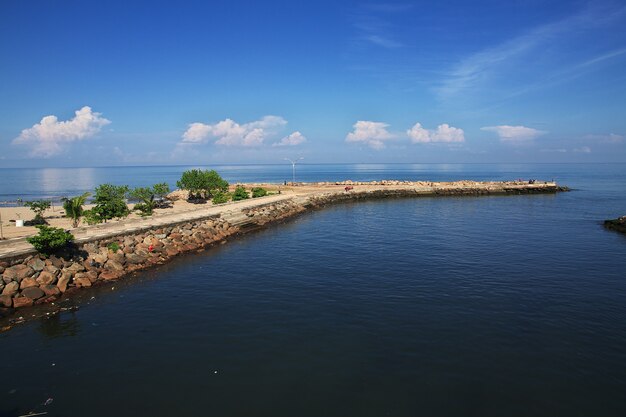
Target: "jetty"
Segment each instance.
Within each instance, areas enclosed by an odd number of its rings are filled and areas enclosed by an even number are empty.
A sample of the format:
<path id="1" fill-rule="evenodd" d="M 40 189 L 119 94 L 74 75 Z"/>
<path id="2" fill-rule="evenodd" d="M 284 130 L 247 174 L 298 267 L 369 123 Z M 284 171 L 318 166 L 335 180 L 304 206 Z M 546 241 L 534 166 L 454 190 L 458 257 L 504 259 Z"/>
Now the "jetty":
<path id="1" fill-rule="evenodd" d="M 72 247 L 47 258 L 37 253 L 24 236 L 0 241 L 0 316 L 8 314 L 19 308 L 40 304 L 49 304 L 68 293 L 121 278 L 136 271 L 164 263 L 169 259 L 183 253 L 201 251 L 212 245 L 223 242 L 230 237 L 241 234 L 332 204 L 378 199 L 436 197 L 469 197 L 503 195 L 551 194 L 569 190 L 553 182 L 478 182 L 472 181 L 440 182 L 379 181 L 375 182 L 341 181 L 343 182 L 301 183 L 284 185 L 268 184 L 247 184 L 246 188 L 265 186 L 273 193 L 268 196 L 217 205 L 210 204 L 186 205 L 180 210 L 182 202 L 174 201 L 173 205 L 179 209 L 166 209 L 153 216 L 145 218 L 130 218 L 97 225 L 76 228 L 71 230 L 75 237 Z M 173 193 L 171 198 L 175 200 L 177 195 Z"/>

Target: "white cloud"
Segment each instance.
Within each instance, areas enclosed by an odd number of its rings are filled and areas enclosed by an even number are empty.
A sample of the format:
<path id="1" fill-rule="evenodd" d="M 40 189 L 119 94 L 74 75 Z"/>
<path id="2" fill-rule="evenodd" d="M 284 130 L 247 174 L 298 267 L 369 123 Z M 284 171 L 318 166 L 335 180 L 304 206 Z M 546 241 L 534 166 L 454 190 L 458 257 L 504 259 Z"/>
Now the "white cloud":
<path id="1" fill-rule="evenodd" d="M 591 153 L 591 148 L 587 146 L 583 146 L 579 148 L 574 148 L 572 151 L 575 153 Z"/>
<path id="2" fill-rule="evenodd" d="M 523 126 L 499 125 L 501 126 L 492 126 L 482 127 L 481 130 L 495 132 L 499 137 L 501 142 L 512 143 L 522 143 L 531 141 L 547 132 Z"/>
<path id="3" fill-rule="evenodd" d="M 393 135 L 386 130 L 389 125 L 385 123 L 369 121 L 358 121 L 353 125 L 354 131 L 346 135 L 346 142 L 353 143 L 360 143 L 365 144 L 374 149 L 382 149 L 386 146 L 384 142 L 393 138 Z"/>
<path id="4" fill-rule="evenodd" d="M 422 127 L 422 126 L 419 122 L 406 132 L 413 143 L 431 143 L 435 142 L 454 143 L 465 142 L 464 133 L 462 129 L 453 127 L 446 124 L 442 124 L 434 131 L 428 130 Z"/>
<path id="5" fill-rule="evenodd" d="M 212 139 L 216 139 L 215 144 L 225 146 L 236 146 L 251 147 L 263 145 L 265 139 L 275 134 L 288 123 L 286 120 L 278 116 L 266 116 L 259 120 L 244 124 L 240 124 L 230 119 L 226 119 L 214 124 L 194 123 L 190 124 L 182 137 L 182 143 L 188 144 L 201 143 L 205 143 Z"/>
<path id="6" fill-rule="evenodd" d="M 615 133 L 611 133 L 607 135 L 587 135 L 586 134 L 585 139 L 590 140 L 607 143 L 623 143 L 626 138 L 624 135 L 614 134 Z"/>
<path id="7" fill-rule="evenodd" d="M 100 116 L 101 114 L 93 111 L 89 106 L 85 106 L 75 112 L 74 118 L 66 121 L 59 121 L 57 117 L 53 115 L 43 117 L 39 123 L 34 125 L 30 128 L 22 130 L 21 134 L 13 140 L 12 144 L 20 144 L 32 146 L 30 153 L 31 156 L 51 157 L 63 151 L 63 144 L 87 139 L 97 134 L 103 127 L 112 122 Z"/>
<path id="8" fill-rule="evenodd" d="M 307 141 L 306 137 L 299 132 L 300 131 L 296 131 L 283 138 L 278 142 L 273 144 L 273 146 L 296 146 L 301 144 Z"/>

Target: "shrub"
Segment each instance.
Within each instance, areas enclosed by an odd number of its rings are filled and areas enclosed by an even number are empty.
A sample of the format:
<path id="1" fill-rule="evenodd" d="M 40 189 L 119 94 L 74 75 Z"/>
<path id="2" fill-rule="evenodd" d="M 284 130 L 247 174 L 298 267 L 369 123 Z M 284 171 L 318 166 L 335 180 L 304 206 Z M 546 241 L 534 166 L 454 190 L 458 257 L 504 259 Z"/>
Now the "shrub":
<path id="1" fill-rule="evenodd" d="M 147 216 L 152 215 L 154 209 L 156 205 L 154 199 L 155 195 L 152 188 L 142 187 L 138 187 L 129 192 L 129 197 L 140 202 L 134 206 L 134 210 L 140 211 L 142 216 Z"/>
<path id="2" fill-rule="evenodd" d="M 244 186 L 240 185 L 238 185 L 233 193 L 232 198 L 233 201 L 238 201 L 242 200 L 250 198 L 249 197 L 249 195 Z"/>
<path id="3" fill-rule="evenodd" d="M 139 187 L 134 189 L 128 193 L 129 197 L 140 202 L 134 206 L 134 210 L 140 211 L 142 216 L 152 215 L 154 209 L 160 204 L 154 199 L 162 199 L 169 191 L 169 187 L 166 182 L 153 185 L 152 187 Z"/>
<path id="4" fill-rule="evenodd" d="M 214 195 L 212 200 L 213 204 L 221 204 L 225 203 L 229 201 L 231 196 L 227 193 L 226 193 L 219 191 Z"/>
<path id="5" fill-rule="evenodd" d="M 206 199 L 214 196 L 215 193 L 220 192 L 226 192 L 228 189 L 228 182 L 222 179 L 220 175 L 215 171 L 201 170 L 194 169 L 183 172 L 181 179 L 177 182 L 177 186 L 182 189 L 189 191 L 189 200 L 196 198 Z"/>
<path id="6" fill-rule="evenodd" d="M 103 184 L 95 188 L 95 194 L 94 201 L 95 205 L 92 211 L 94 216 L 105 222 L 110 219 L 126 217 L 130 212 L 126 203 L 125 198 L 126 194 L 129 190 L 128 186 L 118 186 L 110 184 Z"/>
<path id="7" fill-rule="evenodd" d="M 103 220 L 93 211 L 91 210 L 87 210 L 83 211 L 83 218 L 85 222 L 89 225 L 92 225 L 102 223 Z"/>
<path id="8" fill-rule="evenodd" d="M 67 246 L 73 241 L 74 237 L 71 233 L 66 231 L 61 228 L 51 227 L 43 225 L 37 226 L 40 232 L 36 235 L 26 239 L 38 252 L 47 256 Z"/>
<path id="9" fill-rule="evenodd" d="M 49 201 L 41 200 L 34 201 L 24 202 L 25 206 L 30 208 L 35 214 L 35 218 L 28 224 L 32 225 L 38 225 L 47 224 L 42 214 L 52 205 Z"/>
<path id="10" fill-rule="evenodd" d="M 81 216 L 84 214 L 83 205 L 85 204 L 86 200 L 90 193 L 87 192 L 80 196 L 69 198 L 63 198 L 63 207 L 65 211 L 65 216 L 72 219 L 72 225 L 75 229 L 79 225 Z"/>
<path id="11" fill-rule="evenodd" d="M 251 189 L 252 193 L 252 198 L 256 198 L 261 197 L 268 195 L 268 194 L 267 190 L 261 187 L 255 187 Z"/>
<path id="12" fill-rule="evenodd" d="M 107 245 L 108 250 L 109 250 L 115 253 L 116 252 L 120 249 L 118 242 L 112 242 Z"/>
<path id="13" fill-rule="evenodd" d="M 165 183 L 161 183 L 155 184 L 152 188 L 155 195 L 155 203 L 156 201 L 155 207 L 161 207 L 167 204 L 165 200 L 166 195 L 170 193 L 170 188 L 168 184 L 164 182 Z"/>

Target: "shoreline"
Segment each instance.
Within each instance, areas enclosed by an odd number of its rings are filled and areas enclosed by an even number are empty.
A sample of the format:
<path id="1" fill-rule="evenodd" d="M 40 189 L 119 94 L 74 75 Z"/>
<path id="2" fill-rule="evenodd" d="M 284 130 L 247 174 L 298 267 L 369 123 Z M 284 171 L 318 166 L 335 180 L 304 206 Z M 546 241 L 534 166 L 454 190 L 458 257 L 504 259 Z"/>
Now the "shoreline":
<path id="1" fill-rule="evenodd" d="M 553 194 L 569 190 L 554 183 L 523 184 L 510 182 L 470 182 L 409 184 L 395 181 L 388 184 L 357 183 L 307 184 L 283 188 L 280 194 L 162 215 L 154 218 L 134 219 L 83 228 L 74 229 L 75 241 L 72 249 L 47 258 L 40 255 L 22 238 L 0 241 L 0 270 L 2 274 L 0 302 L 0 316 L 9 317 L 29 306 L 48 305 L 39 317 L 63 312 L 62 303 L 72 294 L 81 289 L 115 281 L 138 271 L 162 264 L 183 253 L 200 252 L 214 245 L 224 243 L 229 238 L 262 228 L 269 224 L 278 223 L 306 212 L 334 204 L 378 199 L 399 198 L 481 196 L 538 194 Z M 8 326 L 16 324 L 14 319 Z"/>

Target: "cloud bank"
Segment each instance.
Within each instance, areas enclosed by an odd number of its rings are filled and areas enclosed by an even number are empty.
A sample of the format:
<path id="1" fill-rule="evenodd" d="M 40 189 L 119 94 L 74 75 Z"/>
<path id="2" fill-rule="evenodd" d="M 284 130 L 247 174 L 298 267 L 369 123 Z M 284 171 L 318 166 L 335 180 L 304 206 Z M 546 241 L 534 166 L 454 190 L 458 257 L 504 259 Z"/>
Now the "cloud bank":
<path id="1" fill-rule="evenodd" d="M 482 127 L 481 130 L 495 132 L 499 137 L 501 142 L 508 143 L 522 143 L 531 141 L 547 132 L 523 126 L 498 125 L 500 126 L 492 126 Z"/>
<path id="2" fill-rule="evenodd" d="M 93 112 L 90 106 L 85 106 L 75 112 L 74 118 L 66 121 L 59 121 L 57 117 L 53 115 L 46 116 L 41 119 L 40 123 L 34 125 L 30 128 L 22 130 L 21 134 L 13 140 L 13 144 L 31 146 L 30 156 L 47 158 L 58 154 L 62 152 L 65 144 L 90 138 L 96 135 L 105 126 L 112 123 L 105 118 L 101 117 L 101 113 Z"/>
<path id="3" fill-rule="evenodd" d="M 353 126 L 354 130 L 346 136 L 346 142 L 351 143 L 357 143 L 364 144 L 374 149 L 381 149 L 385 148 L 385 142 L 393 138 L 393 135 L 387 131 L 388 124 L 379 122 L 367 121 L 357 121 Z"/>
<path id="4" fill-rule="evenodd" d="M 282 117 L 269 115 L 264 117 L 259 120 L 247 123 L 240 124 L 230 119 L 223 120 L 214 124 L 206 124 L 197 122 L 189 124 L 187 129 L 183 134 L 181 143 L 186 144 L 197 144 L 206 143 L 214 139 L 216 145 L 238 147 L 255 147 L 262 146 L 268 138 L 273 137 L 287 125 L 287 121 Z M 297 130 L 274 145 L 281 146 L 294 146 L 305 142 L 306 138 Z"/>
<path id="5" fill-rule="evenodd" d="M 434 131 L 423 128 L 421 124 L 418 122 L 410 129 L 406 131 L 406 132 L 412 143 L 432 143 L 436 142 L 451 143 L 459 143 L 465 141 L 464 132 L 462 129 L 450 126 L 447 124 L 442 124 Z"/>

